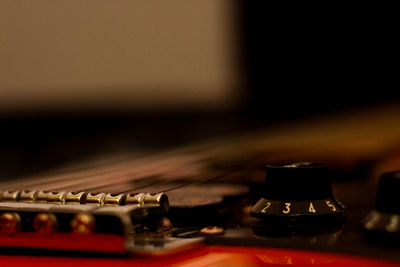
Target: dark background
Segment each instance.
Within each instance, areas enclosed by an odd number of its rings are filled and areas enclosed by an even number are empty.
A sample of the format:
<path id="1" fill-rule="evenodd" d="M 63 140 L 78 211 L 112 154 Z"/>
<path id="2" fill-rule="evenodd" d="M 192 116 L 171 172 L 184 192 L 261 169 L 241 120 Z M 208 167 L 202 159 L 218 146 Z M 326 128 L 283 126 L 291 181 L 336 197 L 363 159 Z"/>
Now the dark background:
<path id="1" fill-rule="evenodd" d="M 396 65 L 398 61 L 397 18 L 392 12 L 390 6 L 384 7 L 376 5 L 323 5 L 312 3 L 308 5 L 300 4 L 288 4 L 280 7 L 249 1 L 243 1 L 244 17 L 244 35 L 248 78 L 251 90 L 251 99 L 249 109 L 255 114 L 261 113 L 269 117 L 292 117 L 336 110 L 359 105 L 366 105 L 395 99 L 399 97 L 398 89 L 399 85 Z"/>
<path id="2" fill-rule="evenodd" d="M 397 18 L 390 11 L 390 7 L 381 8 L 374 6 L 335 6 L 297 5 L 273 6 L 254 1 L 236 1 L 239 52 L 238 56 L 244 80 L 242 91 L 244 96 L 240 107 L 226 112 L 169 110 L 138 112 L 120 112 L 105 110 L 86 112 L 73 111 L 53 112 L 32 112 L 21 114 L 0 114 L 0 175 L 4 180 L 52 168 L 65 162 L 76 160 L 101 152 L 124 150 L 159 149 L 242 130 L 275 125 L 293 120 L 304 119 L 324 113 L 331 113 L 356 107 L 396 101 L 399 97 L 398 64 Z"/>

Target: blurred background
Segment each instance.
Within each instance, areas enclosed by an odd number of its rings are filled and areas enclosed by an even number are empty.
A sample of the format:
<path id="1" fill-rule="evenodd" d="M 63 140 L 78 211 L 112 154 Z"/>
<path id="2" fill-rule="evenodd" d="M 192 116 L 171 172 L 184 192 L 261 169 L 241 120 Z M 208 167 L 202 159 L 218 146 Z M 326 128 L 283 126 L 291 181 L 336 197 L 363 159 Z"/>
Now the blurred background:
<path id="1" fill-rule="evenodd" d="M 100 152 L 156 150 L 241 131 L 262 128 L 272 128 L 324 115 L 348 112 L 364 107 L 396 107 L 399 100 L 399 84 L 396 66 L 398 62 L 396 19 L 387 9 L 383 10 L 373 6 L 323 6 L 299 4 L 271 5 L 253 1 L 212 0 L 192 1 L 177 0 L 163 1 L 156 0 L 140 1 L 121 0 L 57 1 L 48 0 L 26 1 L 4 1 L 0 2 L 0 174 L 3 179 L 9 179 L 55 167 L 66 162 L 78 160 Z"/>

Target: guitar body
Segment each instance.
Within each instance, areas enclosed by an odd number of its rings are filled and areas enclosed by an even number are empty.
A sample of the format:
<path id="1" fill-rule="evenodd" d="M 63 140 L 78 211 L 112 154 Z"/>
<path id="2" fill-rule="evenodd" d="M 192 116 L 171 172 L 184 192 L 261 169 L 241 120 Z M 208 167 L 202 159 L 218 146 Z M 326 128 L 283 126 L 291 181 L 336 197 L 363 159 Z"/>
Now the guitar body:
<path id="1" fill-rule="evenodd" d="M 384 172 L 400 169 L 400 154 L 396 149 L 400 129 L 393 126 L 399 117 L 399 111 L 384 119 L 375 112 L 367 116 L 339 117 L 326 123 L 315 121 L 293 126 L 286 126 L 274 131 L 262 130 L 153 153 L 108 155 L 44 174 L 1 183 L 0 222 L 2 233 L 0 237 L 0 266 L 68 266 L 73 265 L 110 266 L 165 266 L 277 266 L 291 264 L 298 266 L 400 266 L 399 235 L 370 235 L 365 224 L 371 211 L 375 209 L 375 197 L 379 175 Z M 334 199 L 321 202 L 308 200 L 306 212 L 316 218 L 325 210 L 344 210 L 343 220 L 333 226 L 323 219 L 317 223 L 297 225 L 302 220 L 292 220 L 291 226 L 284 220 L 272 230 L 270 224 L 274 219 L 261 220 L 253 215 L 255 205 L 269 189 L 265 187 L 265 167 L 268 162 L 318 161 L 329 166 Z M 300 202 L 286 200 L 277 209 L 281 216 L 294 212 Z M 281 183 L 278 193 L 288 192 L 291 183 Z M 268 213 L 276 202 L 270 201 L 263 206 L 262 212 Z M 395 217 L 391 217 L 389 228 L 395 231 Z"/>

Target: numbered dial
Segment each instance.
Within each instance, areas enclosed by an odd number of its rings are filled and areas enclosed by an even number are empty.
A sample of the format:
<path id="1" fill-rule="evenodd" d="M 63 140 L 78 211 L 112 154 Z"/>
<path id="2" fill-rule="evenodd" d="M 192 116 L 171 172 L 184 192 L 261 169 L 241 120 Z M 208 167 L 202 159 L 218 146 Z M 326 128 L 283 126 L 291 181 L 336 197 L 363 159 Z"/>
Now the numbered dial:
<path id="1" fill-rule="evenodd" d="M 265 219 L 267 226 L 268 224 L 285 227 L 289 225 L 318 225 L 335 222 L 333 219 L 343 219 L 343 206 L 336 201 L 333 196 L 327 166 L 316 163 L 303 162 L 296 163 L 272 165 L 268 165 L 266 169 L 266 179 L 263 197 L 258 201 L 251 211 L 251 215 L 261 219 Z"/>
<path id="2" fill-rule="evenodd" d="M 365 219 L 363 224 L 363 228 L 367 233 L 382 237 L 391 236 L 398 238 L 400 237 L 400 171 L 396 171 L 394 172 L 388 172 L 381 175 L 378 186 L 376 201 L 376 208 L 371 212 L 368 215 Z"/>
<path id="3" fill-rule="evenodd" d="M 342 206 L 331 199 L 318 200 L 308 201 L 294 201 L 288 202 L 276 200 L 270 200 L 262 198 L 252 209 L 261 212 L 265 217 L 269 215 L 277 216 L 302 216 L 307 214 L 312 215 L 322 215 L 342 212 Z"/>

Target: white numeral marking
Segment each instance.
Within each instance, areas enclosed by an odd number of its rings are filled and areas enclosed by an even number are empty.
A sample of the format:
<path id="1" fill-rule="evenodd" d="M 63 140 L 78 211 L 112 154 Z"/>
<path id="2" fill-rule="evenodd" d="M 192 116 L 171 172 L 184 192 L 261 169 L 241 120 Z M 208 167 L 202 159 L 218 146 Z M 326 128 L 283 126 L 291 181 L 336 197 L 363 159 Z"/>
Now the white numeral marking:
<path id="1" fill-rule="evenodd" d="M 281 211 L 284 213 L 287 214 L 291 211 L 290 210 L 291 203 L 285 203 L 285 210 Z"/>
<path id="2" fill-rule="evenodd" d="M 272 202 L 267 202 L 265 207 L 261 210 L 262 213 L 266 213 L 266 210 L 270 207 L 271 203 Z"/>
<path id="3" fill-rule="evenodd" d="M 312 201 L 311 203 L 310 201 L 309 212 L 315 213 L 316 211 L 314 208 L 313 203 L 312 205 Z"/>
<path id="4" fill-rule="evenodd" d="M 336 208 L 330 201 L 326 201 L 326 204 L 330 207 L 332 211 L 336 211 Z"/>

